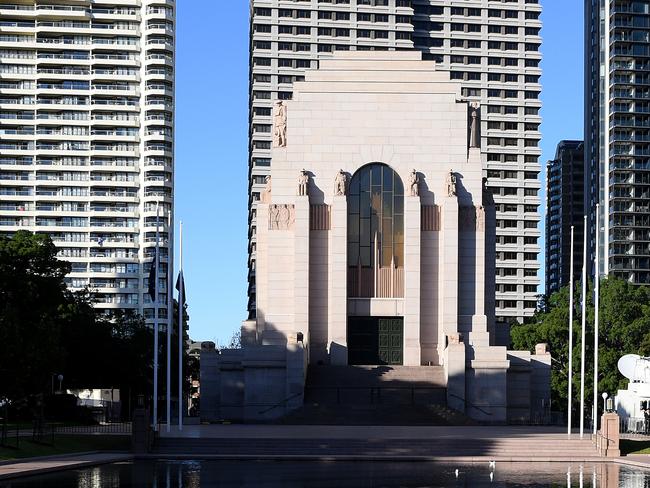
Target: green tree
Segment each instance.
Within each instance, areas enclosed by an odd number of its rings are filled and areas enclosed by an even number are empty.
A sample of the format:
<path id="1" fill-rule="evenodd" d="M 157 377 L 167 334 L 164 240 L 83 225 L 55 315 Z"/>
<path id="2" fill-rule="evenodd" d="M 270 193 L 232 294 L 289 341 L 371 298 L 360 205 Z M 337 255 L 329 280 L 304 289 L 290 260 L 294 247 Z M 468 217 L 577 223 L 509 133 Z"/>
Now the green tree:
<path id="1" fill-rule="evenodd" d="M 93 295 L 87 290 L 73 293 L 66 288 L 65 277 L 70 270 L 69 263 L 57 259 L 57 250 L 49 236 L 20 231 L 11 238 L 0 237 L 0 399 L 21 400 L 50 391 L 53 374 L 63 374 L 65 388 L 120 388 L 128 412 L 134 403 L 136 395 L 150 393 L 152 384 L 153 332 L 146 326 L 142 317 L 135 313 L 118 311 L 110 318 L 97 313 L 93 306 Z"/>
<path id="2" fill-rule="evenodd" d="M 70 264 L 56 259 L 57 250 L 48 236 L 19 231 L 12 238 L 0 237 L 0 395 L 9 398 L 21 398 L 30 393 L 46 391 L 50 383 L 52 373 L 59 373 L 64 361 L 65 352 L 61 346 L 60 307 L 68 301 L 64 278 L 70 270 Z"/>
<path id="3" fill-rule="evenodd" d="M 598 390 L 614 396 L 618 389 L 626 388 L 626 381 L 618 371 L 617 362 L 622 355 L 632 353 L 646 355 L 650 353 L 650 307 L 648 303 L 650 288 L 643 286 L 636 286 L 614 277 L 601 280 L 600 286 L 599 353 L 599 371 Z M 553 357 L 551 382 L 552 398 L 555 410 L 566 412 L 568 388 L 569 287 L 565 287 L 547 298 L 545 308 L 539 311 L 529 324 L 515 326 L 510 330 L 514 349 L 533 350 L 536 343 L 548 343 Z M 591 282 L 588 287 L 585 343 L 585 397 L 586 411 L 590 413 L 593 400 L 594 314 L 594 290 Z M 574 295 L 575 307 L 573 329 L 573 408 L 579 408 L 581 336 L 581 286 L 578 282 Z"/>

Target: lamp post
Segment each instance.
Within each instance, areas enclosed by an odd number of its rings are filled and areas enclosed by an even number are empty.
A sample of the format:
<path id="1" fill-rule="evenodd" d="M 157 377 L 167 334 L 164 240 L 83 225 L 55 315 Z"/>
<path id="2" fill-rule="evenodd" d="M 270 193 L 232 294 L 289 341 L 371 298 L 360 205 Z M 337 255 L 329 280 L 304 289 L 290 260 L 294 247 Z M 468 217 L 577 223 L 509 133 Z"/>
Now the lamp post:
<path id="1" fill-rule="evenodd" d="M 602 394 L 603 402 L 604 402 L 603 407 L 603 412 L 607 412 L 607 402 L 608 394 L 607 392 L 603 392 Z"/>

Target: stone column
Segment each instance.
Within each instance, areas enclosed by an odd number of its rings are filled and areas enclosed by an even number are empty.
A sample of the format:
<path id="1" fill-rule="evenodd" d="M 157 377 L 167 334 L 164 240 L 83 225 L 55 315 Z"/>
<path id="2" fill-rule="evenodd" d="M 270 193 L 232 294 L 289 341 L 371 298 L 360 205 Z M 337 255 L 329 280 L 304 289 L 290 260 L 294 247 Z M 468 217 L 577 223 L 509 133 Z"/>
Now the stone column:
<path id="1" fill-rule="evenodd" d="M 458 227 L 458 199 L 454 196 L 442 198 L 441 210 L 441 222 L 439 254 L 439 347 L 444 347 L 447 336 L 458 333 L 458 246 L 459 242 Z"/>
<path id="2" fill-rule="evenodd" d="M 404 365 L 411 366 L 421 366 L 420 317 L 421 283 L 420 279 L 421 267 L 421 202 L 419 196 L 405 196 L 404 232 L 404 337 Z"/>
<path id="3" fill-rule="evenodd" d="M 465 413 L 466 409 L 465 386 L 466 358 L 466 351 L 464 342 L 461 334 L 455 333 L 446 338 L 448 343 L 442 355 L 446 381 L 447 385 L 447 403 L 449 407 L 460 412 Z"/>
<path id="4" fill-rule="evenodd" d="M 265 315 L 268 309 L 268 294 L 267 290 L 268 280 L 268 255 L 267 251 L 268 245 L 269 221 L 269 205 L 265 203 L 258 203 L 256 217 L 257 240 L 256 263 L 255 275 L 256 283 L 256 314 L 257 328 L 256 337 L 261 339 L 265 326 Z"/>
<path id="5" fill-rule="evenodd" d="M 490 346 L 487 318 L 485 311 L 486 250 L 486 232 L 485 211 L 482 206 L 477 205 L 471 208 L 476 214 L 475 226 L 473 230 L 469 229 L 462 233 L 467 245 L 473 248 L 465 251 L 464 260 L 473 259 L 473 265 L 467 264 L 467 269 L 473 271 L 470 276 L 463 276 L 462 280 L 473 280 L 472 295 L 471 300 L 475 303 L 472 317 L 460 317 L 459 330 L 465 331 L 468 326 L 468 343 L 474 346 Z M 469 301 L 470 297 L 460 297 Z M 461 260 L 461 269 L 464 264 Z"/>
<path id="6" fill-rule="evenodd" d="M 347 347 L 347 200 L 346 196 L 333 196 L 331 211 L 331 229 L 329 233 L 329 251 L 328 280 L 329 284 L 328 303 L 328 345 L 331 365 L 347 365 L 348 358 Z"/>
<path id="7" fill-rule="evenodd" d="M 309 196 L 296 196 L 295 209 L 294 238 L 294 329 L 295 333 L 302 332 L 305 344 L 308 344 L 309 330 L 309 254 L 310 244 L 309 240 L 310 226 L 309 215 L 310 211 Z"/>

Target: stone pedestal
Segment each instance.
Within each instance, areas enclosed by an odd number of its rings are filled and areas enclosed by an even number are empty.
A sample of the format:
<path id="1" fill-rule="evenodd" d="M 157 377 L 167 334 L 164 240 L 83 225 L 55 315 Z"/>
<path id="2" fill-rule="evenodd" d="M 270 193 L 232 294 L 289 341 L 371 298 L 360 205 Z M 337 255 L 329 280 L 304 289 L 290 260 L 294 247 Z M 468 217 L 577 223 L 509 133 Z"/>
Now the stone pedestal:
<path id="1" fill-rule="evenodd" d="M 620 453 L 619 442 L 620 444 L 619 421 L 620 421 L 619 416 L 615 413 L 606 413 L 601 416 L 601 428 L 597 436 L 597 447 L 600 455 L 604 457 L 619 457 Z"/>
<path id="2" fill-rule="evenodd" d="M 151 451 L 153 440 L 153 432 L 151 428 L 151 418 L 149 410 L 144 408 L 138 408 L 133 412 L 132 429 L 132 450 L 135 455 L 147 454 Z"/>
<path id="3" fill-rule="evenodd" d="M 462 335 L 458 334 L 452 334 L 446 338 L 447 346 L 444 350 L 443 355 L 443 363 L 447 385 L 447 401 L 448 407 L 463 413 L 466 412 L 465 378 L 466 370 L 466 361 L 465 357 L 466 353 L 465 346 Z"/>

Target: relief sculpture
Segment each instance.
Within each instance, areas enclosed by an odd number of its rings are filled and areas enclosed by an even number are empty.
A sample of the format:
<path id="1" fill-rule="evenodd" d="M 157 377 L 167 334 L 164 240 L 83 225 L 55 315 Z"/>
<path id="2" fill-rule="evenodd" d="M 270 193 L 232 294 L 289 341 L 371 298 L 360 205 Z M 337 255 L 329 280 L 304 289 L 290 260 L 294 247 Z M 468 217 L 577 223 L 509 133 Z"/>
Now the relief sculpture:
<path id="1" fill-rule="evenodd" d="M 292 230 L 295 222 L 295 205 L 277 204 L 269 206 L 269 230 Z"/>

